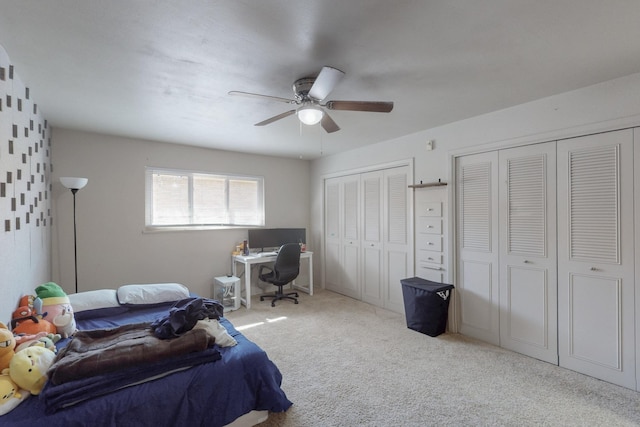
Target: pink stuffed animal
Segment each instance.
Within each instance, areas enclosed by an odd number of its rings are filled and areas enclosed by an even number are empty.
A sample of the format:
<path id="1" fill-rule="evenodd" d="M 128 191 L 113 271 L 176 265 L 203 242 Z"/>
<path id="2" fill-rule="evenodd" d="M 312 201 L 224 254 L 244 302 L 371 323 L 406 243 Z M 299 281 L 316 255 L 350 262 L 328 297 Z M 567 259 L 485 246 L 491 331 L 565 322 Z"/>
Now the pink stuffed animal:
<path id="1" fill-rule="evenodd" d="M 15 351 L 18 352 L 28 347 L 33 346 L 39 346 L 44 347 L 56 353 L 57 353 L 57 349 L 55 343 L 61 339 L 61 335 L 43 332 L 40 332 L 36 334 L 26 335 L 20 335 L 16 336 L 16 343 L 17 345 Z"/>
<path id="2" fill-rule="evenodd" d="M 56 332 L 60 334 L 64 339 L 74 334 L 76 330 L 76 322 L 73 314 L 73 310 L 68 297 L 62 288 L 54 282 L 49 282 L 36 287 L 37 296 L 42 300 L 42 310 L 45 314 L 45 319 L 52 323 L 56 329 Z"/>

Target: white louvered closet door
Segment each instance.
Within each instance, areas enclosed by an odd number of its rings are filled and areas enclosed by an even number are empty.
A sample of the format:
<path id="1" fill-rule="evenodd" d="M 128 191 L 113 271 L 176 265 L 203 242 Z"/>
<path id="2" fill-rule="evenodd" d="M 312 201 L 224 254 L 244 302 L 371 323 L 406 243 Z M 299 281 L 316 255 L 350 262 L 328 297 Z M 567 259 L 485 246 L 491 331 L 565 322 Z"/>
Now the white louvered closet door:
<path id="1" fill-rule="evenodd" d="M 559 362 L 561 366 L 632 389 L 636 389 L 634 323 L 633 153 L 633 130 L 621 130 L 558 142 L 558 256 Z"/>
<path id="2" fill-rule="evenodd" d="M 361 299 L 360 262 L 360 251 L 361 247 L 360 238 L 360 176 L 347 176 L 343 178 L 343 193 L 342 202 L 344 207 L 343 214 L 344 221 L 342 227 L 342 237 L 341 241 L 342 249 L 342 258 L 341 268 L 343 276 L 342 289 L 342 293 L 351 297 Z"/>
<path id="3" fill-rule="evenodd" d="M 324 207 L 325 213 L 324 236 L 324 282 L 327 289 L 338 292 L 342 285 L 341 262 L 342 257 L 341 240 L 341 213 L 342 209 L 341 204 L 341 178 L 332 178 L 325 181 Z"/>
<path id="4" fill-rule="evenodd" d="M 383 207 L 383 261 L 385 274 L 383 283 L 384 295 L 384 308 L 400 313 L 404 313 L 404 303 L 401 284 L 402 279 L 413 276 L 414 268 L 412 215 L 412 191 L 409 187 L 410 170 L 409 166 L 403 166 L 384 170 Z"/>
<path id="5" fill-rule="evenodd" d="M 557 334 L 556 203 L 556 142 L 550 142 L 499 151 L 500 183 L 500 208 L 499 212 L 500 236 L 500 346 L 554 364 L 558 364 Z"/>
<path id="6" fill-rule="evenodd" d="M 499 346 L 499 283 L 498 194 L 498 152 L 491 152 L 456 158 L 456 188 L 457 270 L 457 291 L 460 298 L 460 332 Z"/>
<path id="7" fill-rule="evenodd" d="M 408 187 L 412 168 L 408 166 L 395 166 L 391 168 L 325 179 L 325 203 L 324 281 L 327 289 L 400 313 L 405 310 L 400 280 L 413 275 L 413 232 L 411 219 L 412 205 L 410 196 L 412 190 Z"/>
<path id="8" fill-rule="evenodd" d="M 325 284 L 327 289 L 355 298 L 360 298 L 359 261 L 359 252 L 360 248 L 359 233 L 359 176 L 348 176 L 328 179 L 325 182 L 325 258 L 324 262 Z"/>
<path id="9" fill-rule="evenodd" d="M 362 300 L 367 303 L 383 307 L 383 229 L 382 225 L 383 217 L 383 171 L 375 171 L 361 174 L 363 204 L 362 215 L 362 225 L 363 229 L 362 238 L 362 276 L 363 280 L 362 287 Z"/>

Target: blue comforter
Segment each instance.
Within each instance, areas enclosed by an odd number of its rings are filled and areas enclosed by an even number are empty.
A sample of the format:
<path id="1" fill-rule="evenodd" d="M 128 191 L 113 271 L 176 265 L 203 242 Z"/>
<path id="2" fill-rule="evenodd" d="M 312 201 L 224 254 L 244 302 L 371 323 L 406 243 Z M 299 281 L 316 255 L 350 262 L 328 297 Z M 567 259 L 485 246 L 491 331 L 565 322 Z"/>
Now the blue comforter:
<path id="1" fill-rule="evenodd" d="M 181 360 L 170 360 L 146 372 L 131 370 L 120 372 L 111 378 L 107 375 L 101 376 L 93 383 L 82 380 L 63 384 L 67 390 L 62 390 L 48 384 L 39 396 L 31 396 L 13 410 L 0 418 L 0 426 L 31 427 L 35 425 L 58 426 L 176 426 L 181 425 L 214 427 L 228 424 L 238 417 L 252 410 L 286 411 L 292 404 L 280 387 L 282 379 L 281 373 L 262 349 L 238 332 L 227 319 L 223 318 L 219 321 L 239 343 L 233 347 L 214 347 L 204 352 L 212 354 L 192 355 Z M 130 308 L 127 312 L 112 316 L 77 321 L 80 329 L 108 328 L 130 323 L 152 321 L 166 313 L 167 307 L 142 308 Z M 203 360 L 201 356 L 210 357 L 218 351 L 221 359 L 215 361 Z M 146 381 L 150 374 L 160 376 L 156 380 Z M 139 384 L 130 383 L 145 380 Z"/>

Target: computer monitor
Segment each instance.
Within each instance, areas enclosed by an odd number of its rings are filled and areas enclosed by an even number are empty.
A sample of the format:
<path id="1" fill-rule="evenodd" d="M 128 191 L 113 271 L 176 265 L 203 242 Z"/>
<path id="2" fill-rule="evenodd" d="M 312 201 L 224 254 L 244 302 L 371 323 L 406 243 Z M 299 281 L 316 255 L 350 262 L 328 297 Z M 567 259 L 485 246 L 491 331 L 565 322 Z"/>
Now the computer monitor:
<path id="1" fill-rule="evenodd" d="M 248 229 L 248 245 L 251 250 L 255 250 L 262 251 L 275 249 L 287 243 L 306 243 L 306 228 L 274 228 L 270 229 Z"/>

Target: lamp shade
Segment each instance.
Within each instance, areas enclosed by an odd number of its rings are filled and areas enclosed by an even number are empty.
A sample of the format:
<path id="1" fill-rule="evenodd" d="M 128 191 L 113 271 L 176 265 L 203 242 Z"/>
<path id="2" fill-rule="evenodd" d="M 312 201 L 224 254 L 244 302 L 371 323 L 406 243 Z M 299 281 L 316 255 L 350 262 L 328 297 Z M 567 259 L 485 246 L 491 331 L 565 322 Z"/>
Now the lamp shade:
<path id="1" fill-rule="evenodd" d="M 68 188 L 69 189 L 73 189 L 78 190 L 84 187 L 88 182 L 88 178 L 74 177 L 60 177 L 60 181 L 64 187 Z"/>
<path id="2" fill-rule="evenodd" d="M 307 105 L 300 107 L 297 111 L 297 116 L 301 122 L 307 125 L 314 125 L 318 123 L 322 119 L 323 115 L 323 111 L 320 109 L 311 105 Z"/>

